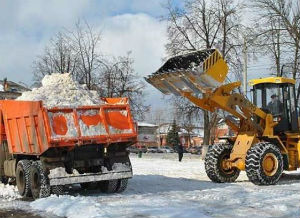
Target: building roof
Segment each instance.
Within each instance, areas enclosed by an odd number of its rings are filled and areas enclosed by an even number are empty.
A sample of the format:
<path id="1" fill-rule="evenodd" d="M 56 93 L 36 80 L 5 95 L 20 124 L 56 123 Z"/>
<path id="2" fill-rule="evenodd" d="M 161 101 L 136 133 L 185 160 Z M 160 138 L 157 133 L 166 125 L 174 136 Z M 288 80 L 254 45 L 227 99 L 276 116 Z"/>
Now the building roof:
<path id="1" fill-rule="evenodd" d="M 17 92 L 21 93 L 25 91 L 29 91 L 31 90 L 23 85 L 16 83 L 12 81 L 7 81 L 7 83 L 11 90 L 9 91 L 13 92 Z M 3 80 L 0 80 L 0 91 L 4 91 Z"/>
<path id="2" fill-rule="evenodd" d="M 139 122 L 137 123 L 139 127 L 158 127 L 158 125 L 148 123 L 144 122 Z"/>
<path id="3" fill-rule="evenodd" d="M 160 125 L 157 131 L 160 134 L 166 134 L 171 130 L 172 126 L 172 124 L 164 124 Z M 196 127 L 189 133 L 193 136 L 196 136 L 203 137 L 204 133 L 204 131 L 203 127 Z M 181 127 L 180 128 L 180 129 L 178 133 L 179 135 L 183 135 L 188 134 L 187 130 Z"/>

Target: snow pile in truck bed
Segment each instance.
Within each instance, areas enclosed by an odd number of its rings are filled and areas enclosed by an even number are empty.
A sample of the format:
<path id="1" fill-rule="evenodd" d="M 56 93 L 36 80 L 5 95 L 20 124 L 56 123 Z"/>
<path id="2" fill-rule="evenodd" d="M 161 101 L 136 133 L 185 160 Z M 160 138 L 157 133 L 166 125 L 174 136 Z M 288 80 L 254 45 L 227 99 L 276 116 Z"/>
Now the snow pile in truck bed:
<path id="1" fill-rule="evenodd" d="M 42 87 L 38 88 L 35 88 L 31 91 L 24 92 L 17 100 L 39 101 L 43 101 L 43 105 L 49 108 L 54 107 L 75 107 L 85 105 L 92 105 L 105 104 L 100 98 L 96 91 L 89 91 L 85 85 L 81 85 L 76 81 L 72 78 L 71 74 L 66 73 L 64 74 L 60 74 L 56 73 L 56 74 L 47 75 L 43 78 L 42 83 Z"/>

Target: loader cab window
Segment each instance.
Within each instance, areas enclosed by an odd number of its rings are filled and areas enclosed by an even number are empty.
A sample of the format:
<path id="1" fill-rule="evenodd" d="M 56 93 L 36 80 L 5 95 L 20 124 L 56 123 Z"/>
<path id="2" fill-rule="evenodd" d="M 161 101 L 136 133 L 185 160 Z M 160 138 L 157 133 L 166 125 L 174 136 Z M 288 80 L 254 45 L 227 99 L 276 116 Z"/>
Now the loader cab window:
<path id="1" fill-rule="evenodd" d="M 275 94 L 278 93 L 278 90 L 271 90 L 269 94 L 268 92 L 269 95 L 267 95 L 267 103 L 268 101 L 267 107 L 266 107 L 269 112 L 274 116 L 279 116 L 284 114 L 285 116 L 283 109 L 283 102 L 282 95 Z"/>
<path id="2" fill-rule="evenodd" d="M 265 83 L 259 84 L 254 86 L 253 91 L 254 91 L 253 96 L 253 103 L 267 113 L 271 113 L 273 116 L 273 118 L 279 121 L 277 126 L 274 127 L 274 131 L 278 133 L 286 131 L 297 131 L 299 126 L 295 123 L 298 119 L 297 111 L 295 105 L 296 105 L 295 100 L 295 95 L 294 86 L 291 84 L 282 84 Z"/>

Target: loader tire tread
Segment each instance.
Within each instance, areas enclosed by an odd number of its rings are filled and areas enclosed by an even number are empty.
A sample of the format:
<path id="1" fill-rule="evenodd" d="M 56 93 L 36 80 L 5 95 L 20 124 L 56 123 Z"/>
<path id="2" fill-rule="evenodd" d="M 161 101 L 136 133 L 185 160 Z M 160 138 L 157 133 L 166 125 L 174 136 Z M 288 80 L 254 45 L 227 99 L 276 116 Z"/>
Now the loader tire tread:
<path id="1" fill-rule="evenodd" d="M 268 142 L 259 142 L 250 148 L 247 153 L 246 158 L 245 165 L 246 163 L 246 173 L 248 177 L 249 181 L 257 185 L 272 185 L 276 184 L 279 180 L 282 174 L 283 170 L 283 158 L 280 150 L 277 146 L 272 144 Z M 278 161 L 278 168 L 276 173 L 272 176 L 267 176 L 264 172 L 263 168 L 262 163 L 264 156 L 268 153 L 273 153 L 276 157 Z"/>
<path id="2" fill-rule="evenodd" d="M 226 173 L 221 169 L 221 165 L 220 163 L 222 156 L 226 154 L 228 157 L 233 147 L 233 145 L 229 144 L 215 144 L 211 146 L 207 152 L 205 159 L 205 168 L 207 176 L 214 182 L 221 183 L 230 183 L 235 181 L 238 177 L 240 173 L 240 170 L 236 168 L 232 169 L 230 172 Z"/>

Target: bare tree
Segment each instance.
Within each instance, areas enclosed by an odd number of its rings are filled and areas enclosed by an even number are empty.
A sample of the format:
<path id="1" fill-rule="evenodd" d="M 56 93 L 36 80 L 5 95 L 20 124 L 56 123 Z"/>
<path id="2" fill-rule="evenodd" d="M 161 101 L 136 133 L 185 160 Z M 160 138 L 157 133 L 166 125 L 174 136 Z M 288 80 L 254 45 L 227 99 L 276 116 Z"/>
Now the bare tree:
<path id="1" fill-rule="evenodd" d="M 100 33 L 96 31 L 85 22 L 84 24 L 78 22 L 75 26 L 74 31 L 66 30 L 57 34 L 50 42 L 45 49 L 44 53 L 38 57 L 34 63 L 34 78 L 37 83 L 47 74 L 58 73 L 71 73 L 76 80 L 81 84 L 86 84 L 87 88 L 91 90 L 97 90 L 101 97 L 128 97 L 132 108 L 133 115 L 137 118 L 143 118 L 144 114 L 149 108 L 144 101 L 144 84 L 133 69 L 133 60 L 130 56 L 129 52 L 127 56 L 113 57 L 109 60 L 101 55 L 100 50 L 100 43 L 101 37 Z"/>
<path id="2" fill-rule="evenodd" d="M 75 31 L 71 32 L 73 43 L 72 43 L 74 47 L 73 50 L 79 52 L 77 54 L 79 62 L 76 74 L 77 74 L 78 80 L 82 83 L 86 84 L 88 89 L 93 89 L 94 82 L 95 82 L 94 78 L 96 77 L 97 71 L 100 66 L 98 61 L 100 57 L 99 48 L 101 36 L 98 32 L 94 31 L 90 25 L 86 21 L 83 26 L 79 20 L 75 27 Z"/>
<path id="3" fill-rule="evenodd" d="M 58 32 L 52 39 L 51 37 L 49 44 L 46 46 L 43 54 L 37 57 L 33 64 L 34 70 L 34 79 L 38 84 L 40 80 L 46 75 L 54 73 L 68 73 L 75 74 L 79 65 L 77 52 L 73 48 L 72 42 L 69 36 L 64 33 L 66 32 Z"/>
<path id="4" fill-rule="evenodd" d="M 101 60 L 101 66 L 102 71 L 99 78 L 99 82 L 98 86 L 101 96 L 116 97 L 128 97 L 130 102 L 131 108 L 136 119 L 143 119 L 145 112 L 149 111 L 149 106 L 145 104 L 144 98 L 145 92 L 144 94 L 145 85 L 143 81 L 139 77 L 133 69 L 133 65 L 134 61 L 130 56 L 131 52 L 127 52 L 129 53 L 125 56 L 120 56 L 109 61 L 105 61 Z"/>
<path id="5" fill-rule="evenodd" d="M 232 0 L 218 0 L 214 1 L 200 0 L 185 0 L 185 5 L 183 10 L 172 6 L 170 1 L 167 7 L 168 11 L 168 15 L 167 19 L 168 23 L 168 33 L 169 43 L 165 46 L 169 55 L 176 55 L 200 49 L 206 49 L 215 47 L 219 49 L 222 54 L 227 60 L 233 71 L 238 75 L 240 74 L 241 66 L 238 49 L 241 47 L 236 43 L 240 41 L 240 34 L 239 34 L 241 26 L 239 16 L 242 5 L 236 3 Z M 210 144 L 210 130 L 215 124 L 215 120 L 216 114 L 212 115 L 208 111 L 203 111 L 204 119 L 204 144 Z M 190 113 L 199 116 L 200 112 L 200 109 L 184 100 L 176 100 L 176 106 L 182 108 L 186 114 Z M 183 102 L 183 106 L 180 106 L 179 102 Z"/>
<path id="6" fill-rule="evenodd" d="M 299 72 L 300 40 L 300 2 L 291 0 L 255 0 L 255 6 L 261 10 L 262 12 L 261 16 L 269 20 L 280 20 L 280 30 L 286 33 L 286 38 L 284 42 L 283 41 L 284 46 L 288 52 L 284 55 L 289 57 L 286 59 L 286 63 L 281 64 L 281 68 L 283 64 L 290 64 L 292 67 L 292 76 L 295 80 L 299 76 Z M 298 84 L 297 95 L 297 101 L 300 96 L 300 84 Z"/>

